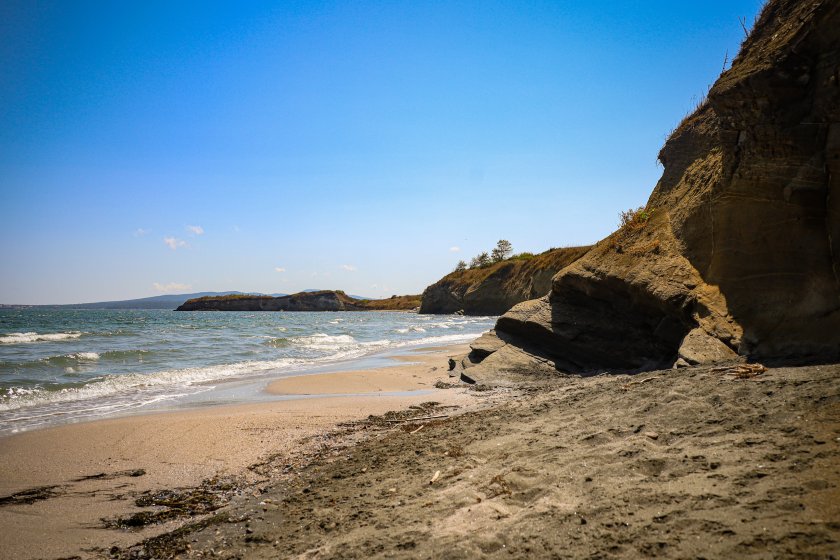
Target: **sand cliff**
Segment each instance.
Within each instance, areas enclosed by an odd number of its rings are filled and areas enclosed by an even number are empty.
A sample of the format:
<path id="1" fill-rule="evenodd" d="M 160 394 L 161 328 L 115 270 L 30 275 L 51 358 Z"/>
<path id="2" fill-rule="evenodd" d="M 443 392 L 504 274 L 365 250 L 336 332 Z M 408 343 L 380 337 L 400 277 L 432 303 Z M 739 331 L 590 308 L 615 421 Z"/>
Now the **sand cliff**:
<path id="1" fill-rule="evenodd" d="M 840 6 L 837 2 L 776 0 L 767 4 L 733 64 L 713 85 L 706 100 L 674 130 L 658 156 L 664 170 L 642 214 L 554 276 L 547 296 L 518 304 L 499 319 L 496 332 L 511 348 L 493 365 L 511 368 L 527 354 L 546 360 L 548 365 L 566 371 L 641 370 L 744 358 L 800 363 L 836 359 L 840 350 L 840 73 Z"/>

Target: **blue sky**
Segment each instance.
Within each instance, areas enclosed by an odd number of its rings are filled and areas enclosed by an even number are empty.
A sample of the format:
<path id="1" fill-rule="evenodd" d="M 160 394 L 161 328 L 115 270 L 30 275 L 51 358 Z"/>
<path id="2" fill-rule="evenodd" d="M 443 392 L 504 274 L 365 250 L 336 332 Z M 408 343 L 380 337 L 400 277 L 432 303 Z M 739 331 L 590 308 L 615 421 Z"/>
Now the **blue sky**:
<path id="1" fill-rule="evenodd" d="M 503 237 L 519 252 L 595 242 L 614 230 L 620 210 L 644 204 L 661 172 L 654 159 L 664 139 L 719 74 L 727 51 L 731 60 L 744 36 L 738 18 L 752 20 L 762 0 L 491 2 L 30 2 L 4 1 L 0 8 L 0 303 L 69 303 L 198 291 L 291 292 L 308 288 L 333 288 L 370 296 L 415 293 Z"/>

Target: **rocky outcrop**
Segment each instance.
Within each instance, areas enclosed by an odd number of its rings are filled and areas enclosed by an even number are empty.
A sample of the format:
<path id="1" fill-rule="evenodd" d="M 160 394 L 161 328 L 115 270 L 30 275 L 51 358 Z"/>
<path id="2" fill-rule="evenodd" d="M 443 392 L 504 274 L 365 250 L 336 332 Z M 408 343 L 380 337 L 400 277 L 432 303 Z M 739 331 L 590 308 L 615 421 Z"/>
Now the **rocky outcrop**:
<path id="1" fill-rule="evenodd" d="M 499 319 L 496 330 L 514 346 L 550 360 L 556 369 L 585 373 L 607 370 L 633 371 L 695 363 L 708 363 L 739 358 L 801 362 L 838 359 L 840 350 L 840 3 L 833 0 L 770 0 L 734 62 L 712 87 L 705 102 L 673 132 L 658 156 L 665 169 L 643 212 L 554 277 L 548 295 L 517 305 Z"/>
<path id="2" fill-rule="evenodd" d="M 516 304 L 545 294 L 550 290 L 552 277 L 561 269 L 578 259 L 588 251 L 591 247 L 571 247 L 550 250 L 530 258 L 514 258 L 484 267 L 452 272 L 427 288 L 423 293 L 420 313 L 449 314 L 459 312 L 469 315 L 500 315 Z"/>
<path id="3" fill-rule="evenodd" d="M 325 290 L 313 292 L 303 292 L 283 297 L 237 295 L 196 298 L 187 301 L 175 310 L 180 311 L 363 311 L 392 310 L 414 310 L 419 304 L 419 296 L 396 296 L 383 300 L 362 300 L 351 298 L 342 291 Z"/>

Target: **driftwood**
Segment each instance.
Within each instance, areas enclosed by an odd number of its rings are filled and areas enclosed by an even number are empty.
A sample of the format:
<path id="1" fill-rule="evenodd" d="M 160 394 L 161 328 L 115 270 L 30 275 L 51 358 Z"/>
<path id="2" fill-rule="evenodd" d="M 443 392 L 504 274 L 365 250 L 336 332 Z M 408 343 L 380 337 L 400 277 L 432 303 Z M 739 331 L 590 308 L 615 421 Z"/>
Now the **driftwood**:
<path id="1" fill-rule="evenodd" d="M 418 417 L 403 419 L 390 419 L 386 422 L 395 423 L 400 423 L 418 421 L 437 419 L 444 418 L 448 418 L 450 415 L 436 415 L 434 416 Z"/>
<path id="2" fill-rule="evenodd" d="M 659 376 L 655 376 L 647 378 L 641 380 L 631 381 L 623 385 L 622 388 L 624 390 L 628 390 L 632 386 L 636 385 L 640 385 L 653 380 L 662 378 Z"/>
<path id="3" fill-rule="evenodd" d="M 736 379 L 751 379 L 767 371 L 767 368 L 761 364 L 756 363 L 754 364 L 743 364 L 731 366 L 725 366 L 712 368 L 710 371 L 715 373 L 719 373 L 727 375 L 731 375 Z"/>

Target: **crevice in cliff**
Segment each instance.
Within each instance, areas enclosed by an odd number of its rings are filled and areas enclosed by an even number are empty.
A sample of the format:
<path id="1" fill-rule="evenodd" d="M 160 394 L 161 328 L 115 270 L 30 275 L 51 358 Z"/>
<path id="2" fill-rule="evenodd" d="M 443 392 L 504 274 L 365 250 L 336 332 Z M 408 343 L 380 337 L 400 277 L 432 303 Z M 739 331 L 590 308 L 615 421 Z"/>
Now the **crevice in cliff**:
<path id="1" fill-rule="evenodd" d="M 836 244 L 839 240 L 835 239 L 834 230 L 840 222 L 840 216 L 835 214 L 833 195 L 836 173 L 840 167 L 840 133 L 840 123 L 829 123 L 824 149 L 827 156 L 825 164 L 827 177 L 825 203 L 825 226 L 832 272 L 834 277 L 838 299 L 840 303 L 840 255 Z M 835 84 L 840 83 L 840 77 L 835 76 Z M 840 74 L 840 66 L 835 72 Z"/>
<path id="2" fill-rule="evenodd" d="M 838 262 L 840 258 L 835 247 L 835 242 L 832 235 L 831 228 L 832 209 L 831 206 L 831 189 L 829 188 L 826 195 L 826 230 L 829 252 L 829 256 L 831 260 L 831 267 L 834 277 L 835 285 L 838 295 L 838 301 L 840 301 L 840 274 Z M 831 173 L 829 173 L 829 185 L 831 185 Z"/>

